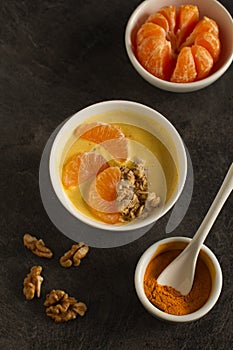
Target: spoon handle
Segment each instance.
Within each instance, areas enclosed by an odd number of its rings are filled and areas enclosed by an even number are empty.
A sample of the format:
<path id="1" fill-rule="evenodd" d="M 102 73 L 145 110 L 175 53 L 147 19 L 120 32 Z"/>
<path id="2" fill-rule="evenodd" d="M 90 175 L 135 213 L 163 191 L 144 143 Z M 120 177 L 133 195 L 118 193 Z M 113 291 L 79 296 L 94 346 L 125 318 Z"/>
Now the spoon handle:
<path id="1" fill-rule="evenodd" d="M 213 202 L 200 226 L 192 240 L 195 240 L 197 245 L 201 246 L 203 243 L 210 230 L 214 223 L 218 215 L 224 204 L 231 192 L 233 188 L 233 163 L 232 163 L 219 190 Z"/>

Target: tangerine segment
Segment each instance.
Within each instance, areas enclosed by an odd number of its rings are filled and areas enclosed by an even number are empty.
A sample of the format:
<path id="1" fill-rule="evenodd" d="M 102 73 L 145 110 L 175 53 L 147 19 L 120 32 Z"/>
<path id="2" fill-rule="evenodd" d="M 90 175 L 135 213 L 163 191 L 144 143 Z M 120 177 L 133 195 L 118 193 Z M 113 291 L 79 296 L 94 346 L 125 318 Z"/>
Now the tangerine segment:
<path id="1" fill-rule="evenodd" d="M 164 29 L 166 33 L 168 33 L 170 28 L 169 25 L 169 23 L 167 19 L 162 13 L 157 12 L 149 16 L 146 22 L 147 23 L 153 23 L 158 25 Z"/>
<path id="2" fill-rule="evenodd" d="M 76 128 L 75 132 L 75 136 L 80 137 L 99 144 L 107 140 L 124 137 L 124 135 L 122 131 L 117 127 L 113 125 L 99 122 L 91 122 L 93 123 L 82 124 Z"/>
<path id="3" fill-rule="evenodd" d="M 96 189 L 103 200 L 107 201 L 114 201 L 116 198 L 117 190 L 117 186 L 119 182 L 121 179 L 121 172 L 119 168 L 120 167 L 110 167 L 104 171 L 103 172 L 98 174 L 95 180 L 96 188 Z"/>
<path id="4" fill-rule="evenodd" d="M 194 40 L 195 45 L 199 45 L 202 46 L 208 50 L 211 55 L 213 59 L 214 63 L 219 59 L 221 47 L 220 41 L 218 37 L 214 33 L 210 32 L 202 32 L 204 33 L 199 33 L 196 37 L 195 42 Z"/>
<path id="5" fill-rule="evenodd" d="M 164 6 L 166 7 L 162 7 L 157 13 L 166 18 L 168 23 L 169 28 L 167 32 L 166 30 L 167 35 L 167 39 L 171 41 L 172 48 L 173 48 L 175 52 L 176 48 L 176 39 L 175 30 L 177 15 L 177 11 L 175 6 Z"/>
<path id="6" fill-rule="evenodd" d="M 87 140 L 98 144 L 102 144 L 104 147 L 111 155 L 115 159 L 122 160 L 126 160 L 128 156 L 128 143 L 123 132 L 117 127 L 113 125 L 97 122 L 92 122 L 94 123 L 82 124 L 76 128 L 75 133 L 75 137 L 80 137 Z"/>
<path id="7" fill-rule="evenodd" d="M 70 158 L 63 168 L 62 175 L 62 182 L 65 187 L 69 187 L 76 186 L 84 182 L 109 167 L 105 159 L 100 155 L 96 153 L 92 152 L 81 153 L 77 154 Z"/>
<path id="8" fill-rule="evenodd" d="M 207 49 L 202 46 L 198 45 L 193 45 L 192 48 L 191 48 L 195 63 L 196 67 L 197 75 L 196 80 L 202 79 L 206 77 L 210 72 L 213 66 L 213 59 L 211 55 Z"/>
<path id="9" fill-rule="evenodd" d="M 163 15 L 167 20 L 169 25 L 169 31 L 172 33 L 174 33 L 176 24 L 176 15 L 177 17 L 176 11 L 176 7 L 174 6 L 167 6 L 163 7 L 157 12 Z"/>
<path id="10" fill-rule="evenodd" d="M 117 167 L 109 167 L 109 168 L 98 174 L 96 178 L 92 182 L 89 188 L 87 198 L 87 202 L 91 211 L 95 216 L 101 220 L 106 223 L 114 224 L 119 222 L 120 215 L 117 211 L 117 208 L 115 200 L 117 195 L 117 186 L 121 178 L 121 170 Z"/>
<path id="11" fill-rule="evenodd" d="M 199 17 L 199 14 L 198 7 L 194 5 L 181 5 L 179 8 L 177 18 L 176 36 L 177 38 L 177 48 L 179 48 L 182 43 L 186 38 L 193 30 L 198 21 Z"/>
<path id="12" fill-rule="evenodd" d="M 91 210 L 95 216 L 103 222 L 109 224 L 115 224 L 119 223 L 120 215 L 119 213 L 107 213 L 99 211 L 92 209 Z"/>
<path id="13" fill-rule="evenodd" d="M 170 77 L 170 73 L 172 65 L 173 59 L 171 44 L 166 38 L 166 33 L 164 29 L 158 25 L 153 23 L 145 23 L 138 32 L 137 37 L 137 42 L 141 42 L 141 44 L 137 46 L 137 56 L 139 61 L 146 70 L 160 78 L 165 79 Z"/>
<path id="14" fill-rule="evenodd" d="M 164 29 L 160 26 L 154 23 L 149 22 L 145 22 L 140 28 L 137 33 L 136 40 L 137 48 L 139 52 L 140 50 L 140 46 L 143 42 L 144 40 L 148 38 L 158 40 L 165 40 L 166 36 L 166 33 Z M 153 49 L 153 48 L 154 47 L 150 48 Z"/>
<path id="15" fill-rule="evenodd" d="M 178 56 L 175 68 L 171 77 L 171 81 L 173 82 L 180 83 L 185 83 L 194 81 L 197 75 L 195 63 L 192 53 L 192 51 L 190 47 L 183 47 Z"/>
<path id="16" fill-rule="evenodd" d="M 145 66 L 148 71 L 152 74 L 159 78 L 164 79 L 170 79 L 171 74 L 174 68 L 174 63 L 173 65 L 174 59 L 172 54 L 171 43 L 167 41 L 166 42 L 161 44 L 156 47 L 149 61 Z"/>
<path id="17" fill-rule="evenodd" d="M 194 42 L 197 36 L 202 33 L 211 33 L 215 35 L 217 38 L 219 35 L 219 31 L 217 23 L 212 19 L 208 18 L 209 17 L 204 16 L 196 25 L 195 27 L 182 46 L 191 46 Z"/>
<path id="18" fill-rule="evenodd" d="M 161 45 L 164 45 L 165 41 L 165 39 L 163 38 L 157 39 L 154 37 L 151 36 L 144 39 L 141 45 L 137 47 L 137 58 L 144 68 L 148 69 L 147 65 L 156 48 Z"/>
<path id="19" fill-rule="evenodd" d="M 74 134 L 77 138 L 82 137 L 86 133 L 90 131 L 94 128 L 99 125 L 105 125 L 104 123 L 96 122 L 92 122 L 88 123 L 85 123 L 81 124 L 75 129 Z"/>

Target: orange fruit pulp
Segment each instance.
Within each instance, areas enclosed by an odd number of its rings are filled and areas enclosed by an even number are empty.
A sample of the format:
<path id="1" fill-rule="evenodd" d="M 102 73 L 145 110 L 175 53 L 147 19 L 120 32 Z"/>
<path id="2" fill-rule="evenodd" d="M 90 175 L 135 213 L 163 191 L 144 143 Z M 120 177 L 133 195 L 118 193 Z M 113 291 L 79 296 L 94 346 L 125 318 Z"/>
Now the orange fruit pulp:
<path id="1" fill-rule="evenodd" d="M 109 167 L 98 174 L 94 180 L 92 181 L 88 190 L 86 200 L 91 212 L 98 218 L 102 221 L 109 224 L 115 224 L 119 222 L 120 215 L 117 211 L 117 207 L 115 201 L 117 194 L 117 186 L 121 178 L 121 172 L 119 167 Z"/>
<path id="2" fill-rule="evenodd" d="M 83 124 L 79 125 L 75 131 L 76 137 L 80 137 L 87 140 L 91 141 L 97 144 L 101 144 L 111 155 L 113 159 L 123 161 L 127 159 L 128 155 L 128 144 L 124 134 L 117 126 L 111 124 L 107 124 L 98 122 L 93 122 L 91 123 Z"/>
<path id="3" fill-rule="evenodd" d="M 83 183 L 91 178 L 96 176 L 100 172 L 109 167 L 107 162 L 101 155 L 94 152 L 87 152 L 81 153 L 75 155 L 69 159 L 66 163 L 63 168 L 62 175 L 62 182 L 65 187 L 69 188 Z"/>
<path id="4" fill-rule="evenodd" d="M 117 211 L 115 201 L 117 193 L 117 185 L 121 178 L 121 172 L 118 166 L 109 166 L 112 162 L 107 160 L 100 154 L 94 151 L 75 154 L 63 165 L 62 174 L 62 182 L 64 187 L 70 190 L 85 183 L 81 191 L 83 198 L 92 214 L 97 218 L 106 223 L 114 224 L 119 222 L 120 215 Z M 128 141 L 124 134 L 117 126 L 98 122 L 82 124 L 75 129 L 75 136 L 101 145 L 111 154 L 114 160 L 113 164 L 116 164 L 115 160 L 125 161 L 128 156 Z"/>

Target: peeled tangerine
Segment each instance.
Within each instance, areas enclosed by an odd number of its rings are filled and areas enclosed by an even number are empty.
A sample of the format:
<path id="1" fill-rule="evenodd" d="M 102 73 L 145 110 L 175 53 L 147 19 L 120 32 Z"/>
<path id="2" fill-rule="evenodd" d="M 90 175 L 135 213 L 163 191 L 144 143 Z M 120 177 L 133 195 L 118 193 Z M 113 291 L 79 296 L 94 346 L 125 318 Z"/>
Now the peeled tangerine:
<path id="1" fill-rule="evenodd" d="M 186 83 L 196 81 L 204 78 L 208 76 L 214 64 L 218 61 L 220 53 L 220 48 L 219 31 L 217 23 L 208 17 L 203 17 L 200 21 L 198 7 L 193 5 L 183 5 L 178 8 L 178 12 L 174 6 L 166 6 L 148 17 L 147 21 L 141 26 L 136 35 L 136 54 L 139 61 L 146 70 L 158 78 L 178 83 Z"/>

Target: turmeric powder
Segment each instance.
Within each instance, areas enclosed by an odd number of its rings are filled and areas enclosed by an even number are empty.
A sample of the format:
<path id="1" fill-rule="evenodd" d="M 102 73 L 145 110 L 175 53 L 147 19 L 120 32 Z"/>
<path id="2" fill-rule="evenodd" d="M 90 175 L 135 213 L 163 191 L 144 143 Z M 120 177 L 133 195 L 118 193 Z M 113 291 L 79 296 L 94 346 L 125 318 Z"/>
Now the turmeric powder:
<path id="1" fill-rule="evenodd" d="M 144 289 L 147 297 L 151 303 L 164 312 L 175 315 L 185 315 L 194 312 L 203 306 L 209 298 L 212 286 L 212 282 L 210 272 L 203 260 L 199 257 L 197 261 L 196 271 L 192 289 L 188 295 L 184 296 L 180 292 L 169 286 L 162 286 L 157 283 L 157 278 L 167 265 L 179 255 L 182 250 L 180 249 L 176 249 L 172 250 L 169 250 L 162 253 L 155 257 L 148 265 L 144 277 Z"/>

